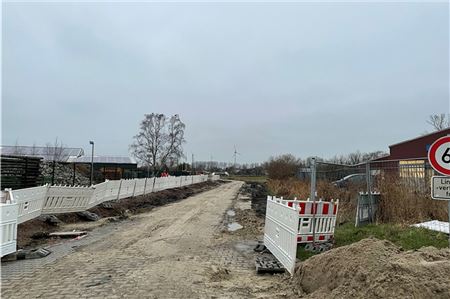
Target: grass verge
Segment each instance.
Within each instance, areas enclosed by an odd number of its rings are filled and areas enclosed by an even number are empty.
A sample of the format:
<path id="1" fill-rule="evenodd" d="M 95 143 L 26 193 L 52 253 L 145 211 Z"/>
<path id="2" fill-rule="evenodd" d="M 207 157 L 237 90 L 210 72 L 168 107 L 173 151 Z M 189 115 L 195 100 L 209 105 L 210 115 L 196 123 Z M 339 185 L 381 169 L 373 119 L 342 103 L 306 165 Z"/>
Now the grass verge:
<path id="1" fill-rule="evenodd" d="M 445 234 L 433 231 L 427 229 L 395 224 L 371 224 L 361 227 L 356 228 L 353 223 L 347 223 L 336 228 L 335 233 L 335 247 L 345 246 L 359 241 L 365 238 L 371 237 L 375 237 L 379 239 L 385 239 L 390 241 L 406 250 L 413 250 L 428 246 L 433 246 L 437 248 L 444 248 L 448 246 L 448 236 Z M 303 246 L 298 246 L 297 251 L 297 257 L 301 260 L 305 260 L 315 254 L 308 251 L 305 251 Z"/>
<path id="2" fill-rule="evenodd" d="M 225 178 L 232 180 L 236 180 L 243 181 L 247 183 L 255 182 L 259 183 L 263 183 L 267 181 L 267 176 L 246 176 L 232 175 L 228 177 Z"/>

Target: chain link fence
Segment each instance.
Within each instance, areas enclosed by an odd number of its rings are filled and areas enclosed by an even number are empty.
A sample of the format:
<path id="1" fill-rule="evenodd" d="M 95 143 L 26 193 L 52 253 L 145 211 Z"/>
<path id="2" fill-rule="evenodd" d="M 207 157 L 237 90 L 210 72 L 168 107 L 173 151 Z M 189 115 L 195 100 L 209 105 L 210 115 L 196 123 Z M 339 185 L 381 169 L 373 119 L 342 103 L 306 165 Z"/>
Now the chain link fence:
<path id="1" fill-rule="evenodd" d="M 302 168 L 298 176 L 300 180 L 309 184 L 312 172 L 314 168 L 317 184 L 315 190 L 318 198 L 329 197 L 339 198 L 343 200 L 342 204 L 344 211 L 347 207 L 347 213 L 343 212 L 344 218 L 340 221 L 348 221 L 352 218 L 351 214 L 356 215 L 355 223 L 384 222 L 409 223 L 430 220 L 440 220 L 444 221 L 449 218 L 445 202 L 431 200 L 431 177 L 436 174 L 426 158 L 419 159 L 389 160 L 375 160 L 353 165 L 347 165 L 316 161 L 315 167 L 306 168 Z M 358 219 L 359 215 L 365 219 Z"/>

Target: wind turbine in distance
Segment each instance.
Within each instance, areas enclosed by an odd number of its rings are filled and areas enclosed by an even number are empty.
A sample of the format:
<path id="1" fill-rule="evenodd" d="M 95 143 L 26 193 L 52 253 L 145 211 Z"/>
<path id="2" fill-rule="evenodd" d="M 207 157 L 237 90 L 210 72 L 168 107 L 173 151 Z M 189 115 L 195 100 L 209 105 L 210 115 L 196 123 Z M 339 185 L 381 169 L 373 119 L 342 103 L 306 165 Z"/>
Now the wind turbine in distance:
<path id="1" fill-rule="evenodd" d="M 234 146 L 234 168 L 236 171 L 236 161 L 237 155 L 241 155 L 240 154 L 238 151 L 237 153 L 236 146 Z"/>

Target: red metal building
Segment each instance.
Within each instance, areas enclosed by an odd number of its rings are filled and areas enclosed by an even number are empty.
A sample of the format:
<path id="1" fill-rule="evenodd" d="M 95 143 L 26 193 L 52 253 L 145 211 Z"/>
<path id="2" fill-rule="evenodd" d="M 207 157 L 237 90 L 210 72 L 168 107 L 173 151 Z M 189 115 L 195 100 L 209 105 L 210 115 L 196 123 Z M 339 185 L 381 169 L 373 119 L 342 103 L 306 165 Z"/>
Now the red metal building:
<path id="1" fill-rule="evenodd" d="M 450 135 L 450 128 L 448 128 L 443 130 L 435 132 L 412 139 L 408 140 L 389 146 L 390 151 L 390 155 L 377 160 L 397 160 L 408 159 L 423 158 L 427 158 L 428 150 L 432 143 L 439 138 L 445 136 Z"/>

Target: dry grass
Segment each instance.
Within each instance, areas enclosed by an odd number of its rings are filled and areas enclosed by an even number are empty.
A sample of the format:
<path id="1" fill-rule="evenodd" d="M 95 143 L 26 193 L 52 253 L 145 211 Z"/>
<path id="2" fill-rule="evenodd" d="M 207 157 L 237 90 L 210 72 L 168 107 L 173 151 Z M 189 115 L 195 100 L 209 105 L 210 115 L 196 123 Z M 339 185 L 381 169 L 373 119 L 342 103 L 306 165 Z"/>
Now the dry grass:
<path id="1" fill-rule="evenodd" d="M 378 221 L 386 223 L 415 223 L 430 220 L 435 220 L 448 221 L 447 201 L 432 200 L 429 193 L 421 192 L 415 192 L 408 187 L 402 184 L 400 180 L 391 178 L 383 181 L 380 185 L 381 199 L 379 203 Z"/>
<path id="2" fill-rule="evenodd" d="M 435 220 L 448 221 L 447 202 L 443 201 L 432 200 L 429 194 L 415 192 L 400 183 L 398 179 L 389 178 L 380 182 L 381 199 L 379 205 L 377 221 L 384 223 L 394 223 L 407 224 L 416 223 L 429 220 Z M 337 223 L 341 224 L 354 221 L 356 212 L 357 195 L 361 188 L 345 189 L 338 188 L 334 186 L 329 182 L 323 181 L 318 181 L 317 188 L 318 198 L 322 198 L 327 201 L 333 199 L 339 199 L 340 203 Z M 282 196 L 288 199 L 292 199 L 296 197 L 300 200 L 304 200 L 310 196 L 310 187 L 309 182 L 301 181 L 294 179 L 288 180 L 268 180 L 268 185 L 269 193 L 278 197 Z"/>
<path id="3" fill-rule="evenodd" d="M 317 181 L 317 192 L 318 198 L 321 198 L 326 201 L 333 199 L 339 199 L 340 205 L 339 203 L 338 223 L 342 223 L 354 221 L 356 208 L 356 198 L 357 190 L 347 190 L 338 188 L 326 181 Z M 296 197 L 300 200 L 305 200 L 310 197 L 310 184 L 306 181 L 300 181 L 296 179 L 290 179 L 288 180 L 268 180 L 268 187 L 270 194 L 275 195 L 278 197 L 282 196 L 288 199 L 293 199 Z"/>

